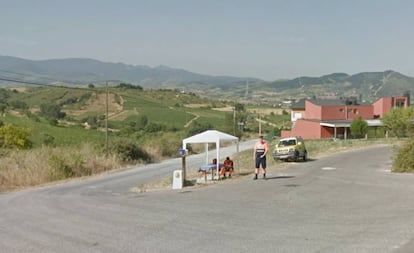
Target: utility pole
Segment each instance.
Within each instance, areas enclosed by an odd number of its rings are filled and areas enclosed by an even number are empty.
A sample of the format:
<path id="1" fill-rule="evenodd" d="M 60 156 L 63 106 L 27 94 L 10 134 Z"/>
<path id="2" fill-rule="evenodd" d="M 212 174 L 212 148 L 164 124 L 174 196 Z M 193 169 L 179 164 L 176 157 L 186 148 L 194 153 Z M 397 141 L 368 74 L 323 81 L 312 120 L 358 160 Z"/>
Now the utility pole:
<path id="1" fill-rule="evenodd" d="M 261 128 L 261 122 L 260 115 L 258 115 L 259 121 L 259 135 L 263 134 L 262 133 Z"/>
<path id="2" fill-rule="evenodd" d="M 108 91 L 108 82 L 106 82 L 106 111 L 105 132 L 105 146 L 106 154 L 106 158 L 108 158 L 109 151 L 108 150 L 108 115 L 109 117 L 108 108 L 108 96 L 109 98 Z"/>
<path id="3" fill-rule="evenodd" d="M 235 103 L 233 110 L 233 128 L 234 136 L 236 136 L 236 105 Z"/>

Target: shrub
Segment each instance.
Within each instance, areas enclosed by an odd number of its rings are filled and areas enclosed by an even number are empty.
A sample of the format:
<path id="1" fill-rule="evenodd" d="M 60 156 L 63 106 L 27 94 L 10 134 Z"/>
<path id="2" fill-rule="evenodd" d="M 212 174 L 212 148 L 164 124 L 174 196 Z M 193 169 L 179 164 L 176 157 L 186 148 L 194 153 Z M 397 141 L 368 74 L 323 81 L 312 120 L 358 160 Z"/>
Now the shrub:
<path id="1" fill-rule="evenodd" d="M 40 109 L 41 115 L 42 115 L 47 118 L 62 119 L 66 116 L 66 113 L 62 112 L 61 113 L 61 108 L 59 105 L 51 104 L 42 104 L 40 105 Z"/>
<path id="2" fill-rule="evenodd" d="M 58 121 L 58 120 L 54 118 L 50 118 L 47 120 L 50 125 L 53 126 L 57 126 L 59 122 Z"/>
<path id="3" fill-rule="evenodd" d="M 55 144 L 55 137 L 53 137 L 53 136 L 46 133 L 44 133 L 43 136 L 43 144 L 47 146 L 54 146 Z"/>
<path id="4" fill-rule="evenodd" d="M 62 99 L 59 104 L 61 106 L 65 105 L 74 104 L 78 102 L 78 101 L 77 97 L 67 97 L 69 98 Z"/>
<path id="5" fill-rule="evenodd" d="M 155 140 L 151 143 L 155 146 L 153 148 L 157 154 L 159 154 L 163 157 L 176 157 L 178 153 L 178 151 L 182 146 L 182 140 L 180 137 L 173 134 L 165 134 L 159 138 L 154 138 Z M 160 159 L 162 158 L 160 157 L 156 157 Z"/>
<path id="6" fill-rule="evenodd" d="M 6 125 L 0 127 L 0 146 L 4 148 L 9 148 L 26 149 L 32 147 L 32 143 L 31 142 L 28 138 L 30 134 L 30 130 L 25 128 L 18 127 L 11 124 L 4 124 Z"/>
<path id="7" fill-rule="evenodd" d="M 117 155 L 120 160 L 124 162 L 141 161 L 142 161 L 147 163 L 152 161 L 151 157 L 145 150 L 140 147 L 139 146 L 137 142 L 127 139 L 121 139 L 117 141 L 116 141 L 111 148 L 112 152 L 113 152 Z"/>
<path id="8" fill-rule="evenodd" d="M 82 155 L 81 154 L 77 154 L 73 156 L 72 155 L 71 162 L 72 170 L 74 174 L 73 175 L 77 177 L 84 176 L 88 176 L 92 174 L 92 169 L 84 166 L 84 159 Z"/>
<path id="9" fill-rule="evenodd" d="M 49 162 L 51 167 L 50 174 L 49 173 L 51 181 L 52 180 L 59 180 L 67 178 L 74 176 L 74 173 L 71 167 L 66 162 L 64 158 L 60 156 L 52 155 L 49 160 Z"/>
<path id="10" fill-rule="evenodd" d="M 59 180 L 74 177 L 88 176 L 93 174 L 95 172 L 99 172 L 93 169 L 96 169 L 86 164 L 84 156 L 84 152 L 78 150 L 69 154 L 61 155 L 63 154 L 54 154 L 50 156 L 49 163 L 50 168 L 49 173 L 50 180 Z"/>
<path id="11" fill-rule="evenodd" d="M 414 170 L 414 138 L 412 138 L 403 144 L 401 148 L 398 149 L 396 156 L 393 162 L 392 169 L 393 172 L 413 172 Z"/>
<path id="12" fill-rule="evenodd" d="M 91 98 L 92 94 L 92 92 L 89 92 L 82 94 L 79 99 L 79 102 L 84 102 Z"/>
<path id="13" fill-rule="evenodd" d="M 191 128 L 188 131 L 188 136 L 191 136 L 213 128 L 213 125 L 209 123 L 206 123 L 202 124 L 197 121 L 195 121 L 191 124 Z"/>
<path id="14" fill-rule="evenodd" d="M 40 121 L 39 117 L 34 114 L 30 111 L 28 110 L 26 110 L 24 111 L 26 116 L 30 119 L 36 122 L 40 122 Z"/>
<path id="15" fill-rule="evenodd" d="M 90 127 L 95 128 L 98 126 L 98 120 L 96 116 L 88 116 L 81 119 L 81 121 L 82 123 L 87 122 Z"/>
<path id="16" fill-rule="evenodd" d="M 166 126 L 162 124 L 151 122 L 145 127 L 144 131 L 148 133 L 153 133 L 160 132 L 166 130 Z"/>

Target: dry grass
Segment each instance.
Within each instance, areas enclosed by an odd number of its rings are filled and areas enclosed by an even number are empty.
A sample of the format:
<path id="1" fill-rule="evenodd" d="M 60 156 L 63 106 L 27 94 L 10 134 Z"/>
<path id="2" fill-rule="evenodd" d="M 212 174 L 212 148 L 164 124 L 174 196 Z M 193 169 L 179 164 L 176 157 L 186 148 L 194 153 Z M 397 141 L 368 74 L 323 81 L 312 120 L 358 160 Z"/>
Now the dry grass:
<path id="1" fill-rule="evenodd" d="M 0 191 L 7 191 L 45 184 L 62 179 L 65 179 L 62 169 L 69 169 L 73 173 L 73 177 L 78 177 L 102 173 L 102 172 L 119 168 L 120 164 L 115 157 L 111 156 L 107 159 L 101 155 L 98 155 L 90 145 L 85 145 L 80 148 L 63 148 L 43 147 L 38 149 L 23 151 L 12 151 L 5 156 L 0 156 Z"/>
<path id="2" fill-rule="evenodd" d="M 120 169 L 124 166 L 112 155 L 107 158 L 102 154 L 95 150 L 92 146 L 86 144 L 79 148 L 68 147 L 64 148 L 43 147 L 39 149 L 20 151 L 12 151 L 6 154 L 0 155 L 0 191 L 7 191 L 51 183 L 52 182 L 65 179 L 98 174 L 109 171 Z M 373 145 L 397 143 L 400 140 L 390 139 L 379 139 L 375 140 L 364 140 L 334 141 L 330 140 L 308 141 L 306 143 L 310 159 L 316 159 L 333 153 L 369 145 Z M 252 154 L 252 150 L 247 150 L 231 157 L 235 163 L 235 169 L 232 180 L 236 180 L 251 175 L 254 171 L 254 164 Z M 133 191 L 140 192 L 171 189 L 172 183 L 172 176 L 168 176 L 146 184 L 135 187 Z M 189 183 L 189 187 L 199 187 L 207 185 L 203 181 L 204 177 L 195 171 L 187 171 L 187 179 Z M 268 160 L 268 170 L 281 169 L 288 167 L 289 163 L 276 162 L 269 155 Z M 150 147 L 148 151 L 154 149 L 152 153 L 161 153 L 154 147 Z M 208 183 L 222 183 L 228 180 L 214 181 Z M 68 168 L 71 176 L 63 175 Z M 275 143 L 270 143 L 270 148 L 272 152 Z M 155 160 L 162 159 L 162 157 L 155 157 Z M 197 184 L 197 180 L 201 182 Z"/>

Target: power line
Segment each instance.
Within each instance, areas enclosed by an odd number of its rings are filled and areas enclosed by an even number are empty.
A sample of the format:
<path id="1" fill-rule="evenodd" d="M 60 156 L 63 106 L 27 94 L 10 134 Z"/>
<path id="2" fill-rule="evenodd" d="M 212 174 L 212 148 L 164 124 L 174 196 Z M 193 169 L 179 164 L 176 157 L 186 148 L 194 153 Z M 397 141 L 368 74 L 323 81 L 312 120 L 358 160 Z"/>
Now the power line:
<path id="1" fill-rule="evenodd" d="M 60 87 L 66 87 L 62 85 L 56 85 L 39 82 L 20 80 L 25 78 L 26 77 L 47 80 L 51 82 L 59 82 L 63 84 L 85 85 L 88 83 L 89 84 L 97 84 L 103 86 L 109 85 L 107 84 L 110 83 L 118 83 L 127 82 L 127 81 L 111 79 L 113 80 L 106 79 L 104 80 L 86 81 L 88 82 L 77 81 L 63 80 L 58 80 L 53 78 L 45 77 L 40 75 L 36 75 L 16 72 L 8 70 L 0 69 L 0 73 L 1 72 L 7 73 L 23 77 L 21 79 L 12 77 L 4 76 L 0 76 L 0 81 L 6 81 L 25 84 L 29 84 L 41 86 Z M 75 87 L 70 87 L 73 88 Z"/>
<path id="2" fill-rule="evenodd" d="M 20 73 L 8 70 L 0 69 L 0 73 L 1 72 L 12 74 L 17 76 L 28 77 L 40 79 L 46 80 L 54 82 L 58 82 L 74 84 L 79 84 L 79 82 L 70 81 L 66 80 L 65 81 L 57 80 L 56 79 L 45 76 L 39 75 L 28 74 L 24 73 Z M 7 78 L 9 78 L 8 76 Z"/>
<path id="3" fill-rule="evenodd" d="M 49 86 L 56 87 L 56 85 L 45 84 L 43 83 L 39 83 L 27 81 L 17 80 L 13 79 L 3 78 L 0 77 L 0 81 L 5 81 L 18 83 L 27 84 L 42 86 Z"/>

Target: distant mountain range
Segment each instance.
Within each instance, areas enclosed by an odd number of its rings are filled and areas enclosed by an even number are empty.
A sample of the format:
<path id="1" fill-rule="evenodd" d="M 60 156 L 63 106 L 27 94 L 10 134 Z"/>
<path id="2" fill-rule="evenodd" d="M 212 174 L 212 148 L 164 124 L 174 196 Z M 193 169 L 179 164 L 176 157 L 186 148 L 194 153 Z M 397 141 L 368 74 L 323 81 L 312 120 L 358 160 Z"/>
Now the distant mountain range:
<path id="1" fill-rule="evenodd" d="M 402 95 L 408 92 L 414 95 L 414 78 L 402 74 L 391 70 L 381 72 L 364 72 L 353 75 L 349 75 L 344 73 L 335 73 L 319 77 L 299 77 L 291 80 L 277 81 L 271 82 L 264 85 L 267 91 L 277 92 L 287 97 L 298 97 L 311 98 L 309 97 L 326 98 L 356 97 L 363 101 L 371 102 L 381 97 Z"/>
<path id="2" fill-rule="evenodd" d="M 191 83 L 210 85 L 216 85 L 231 84 L 249 81 L 254 82 L 260 79 L 250 78 L 242 78 L 226 76 L 212 76 L 199 74 L 180 69 L 171 68 L 166 66 L 151 67 L 140 65 L 136 66 L 119 63 L 108 63 L 92 59 L 82 58 L 39 60 L 36 61 L 7 56 L 0 56 L 0 77 L 8 77 L 20 80 L 31 81 L 36 81 L 42 83 L 49 83 L 57 82 L 82 85 L 92 83 L 101 84 L 107 81 L 115 83 L 126 82 L 139 85 L 145 88 L 156 88 L 171 85 L 185 85 Z"/>
<path id="3" fill-rule="evenodd" d="M 84 86 L 92 83 L 96 86 L 103 85 L 108 81 L 111 85 L 125 82 L 151 89 L 166 88 L 179 89 L 209 97 L 259 103 L 276 103 L 283 100 L 290 99 L 295 100 L 308 97 L 329 98 L 335 98 L 347 96 L 355 96 L 367 101 L 372 101 L 379 97 L 400 95 L 408 91 L 414 94 L 414 78 L 402 74 L 391 70 L 380 72 L 364 72 L 353 75 L 349 75 L 345 73 L 335 73 L 318 77 L 300 77 L 288 80 L 278 80 L 270 82 L 266 82 L 257 78 L 248 77 L 214 76 L 199 74 L 180 69 L 171 68 L 166 66 L 152 67 L 140 65 L 136 66 L 119 63 L 109 63 L 91 59 L 79 58 L 41 60 L 36 61 L 7 56 L 0 56 L 0 86 L 10 86 L 36 84 L 59 85 L 68 85 Z"/>

